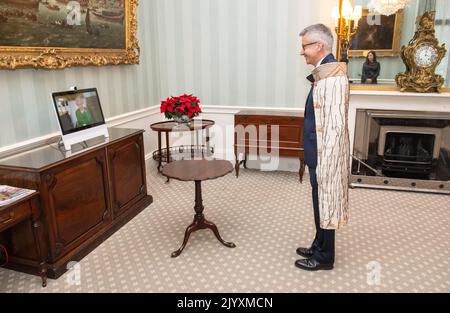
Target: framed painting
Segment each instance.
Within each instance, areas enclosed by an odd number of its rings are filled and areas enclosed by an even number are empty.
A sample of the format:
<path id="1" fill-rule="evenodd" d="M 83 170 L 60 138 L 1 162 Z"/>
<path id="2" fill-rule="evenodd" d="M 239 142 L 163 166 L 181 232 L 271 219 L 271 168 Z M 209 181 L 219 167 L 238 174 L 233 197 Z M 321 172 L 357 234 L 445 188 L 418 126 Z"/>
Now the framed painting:
<path id="1" fill-rule="evenodd" d="M 348 53 L 348 57 L 365 57 L 368 51 L 373 50 L 377 53 L 377 57 L 388 56 L 398 56 L 401 50 L 400 43 L 403 24 L 403 10 L 400 10 L 396 13 L 389 16 L 381 15 L 375 15 L 364 8 L 362 18 L 359 20 L 357 33 L 352 38 L 350 41 L 350 47 Z"/>
<path id="2" fill-rule="evenodd" d="M 0 69 L 35 68 L 58 69 L 75 66 L 97 65 L 138 64 L 140 51 L 137 35 L 137 0 L 0 0 Z"/>

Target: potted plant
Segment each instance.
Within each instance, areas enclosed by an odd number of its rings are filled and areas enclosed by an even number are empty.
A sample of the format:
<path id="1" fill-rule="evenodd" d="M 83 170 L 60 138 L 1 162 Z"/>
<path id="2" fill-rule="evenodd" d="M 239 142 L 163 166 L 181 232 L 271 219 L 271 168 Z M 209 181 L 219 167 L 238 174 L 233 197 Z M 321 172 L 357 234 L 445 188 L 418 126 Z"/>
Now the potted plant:
<path id="1" fill-rule="evenodd" d="M 197 116 L 202 112 L 200 106 L 199 107 L 200 100 L 196 97 L 192 95 L 185 94 L 178 96 L 172 96 L 161 102 L 160 112 L 164 114 L 167 119 L 172 119 L 179 123 L 187 123 L 191 122 L 193 118 Z"/>

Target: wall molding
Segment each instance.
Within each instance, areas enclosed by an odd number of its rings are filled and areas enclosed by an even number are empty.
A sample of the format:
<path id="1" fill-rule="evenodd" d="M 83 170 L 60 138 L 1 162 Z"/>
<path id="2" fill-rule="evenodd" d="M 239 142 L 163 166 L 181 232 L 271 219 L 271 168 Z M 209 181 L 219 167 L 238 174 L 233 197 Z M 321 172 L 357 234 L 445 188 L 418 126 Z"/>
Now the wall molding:
<path id="1" fill-rule="evenodd" d="M 45 145 L 50 144 L 56 142 L 60 139 L 61 134 L 58 130 L 57 132 L 53 132 L 46 135 L 34 138 L 3 147 L 0 148 L 0 158 L 8 157 L 8 156 L 41 147 Z M 106 123 L 108 127 L 114 127 L 126 124 L 131 122 L 137 120 L 159 113 L 159 105 L 143 109 L 112 117 L 105 119 Z"/>
<path id="2" fill-rule="evenodd" d="M 403 93 L 396 91 L 352 90 L 350 92 L 351 96 L 350 101 L 353 105 L 355 102 L 371 102 L 389 98 L 397 105 L 404 102 L 405 105 L 411 105 L 410 99 L 415 98 L 415 102 L 423 102 L 422 99 L 433 98 L 438 101 L 432 104 L 435 110 L 441 107 L 446 102 L 450 95 L 445 93 L 422 94 L 414 93 Z M 0 148 L 0 158 L 4 158 L 16 154 L 44 146 L 58 141 L 60 137 L 60 132 L 58 131 Z M 158 104 L 144 109 L 134 111 L 108 118 L 106 120 L 108 127 L 114 127 L 121 126 L 123 127 L 132 122 L 146 119 L 153 120 L 165 120 L 159 109 L 160 105 Z M 233 115 L 242 110 L 259 110 L 283 112 L 284 111 L 297 111 L 301 113 L 304 111 L 302 103 L 298 108 L 284 107 L 234 106 L 226 106 L 202 105 L 203 114 Z M 350 128 L 352 127 L 352 105 L 349 112 Z M 152 152 L 148 152 L 145 156 L 147 160 L 152 158 Z M 353 130 L 350 129 L 351 134 L 353 137 Z M 409 101 L 405 102 L 406 98 Z M 444 105 L 445 109 L 448 106 Z"/>
<path id="3" fill-rule="evenodd" d="M 34 149 L 56 142 L 60 139 L 60 133 L 58 130 L 57 132 L 53 132 L 46 135 L 34 138 L 3 147 L 0 148 L 0 158 L 4 158 L 16 154 Z M 122 126 L 135 121 L 154 117 L 160 114 L 160 105 L 158 104 L 147 108 L 134 111 L 112 117 L 106 119 L 107 127 L 113 127 Z M 234 114 L 241 110 L 261 110 L 282 112 L 285 111 L 296 111 L 303 112 L 303 109 L 280 107 L 261 107 L 239 106 L 224 106 L 202 105 L 203 113 L 206 114 Z M 148 153 L 145 157 L 149 160 L 152 156 L 152 153 Z M 163 119 L 162 113 L 161 118 Z"/>
<path id="4" fill-rule="evenodd" d="M 281 107 L 272 106 L 268 107 L 245 106 L 223 106 L 207 105 L 203 105 L 202 108 L 204 109 L 203 112 L 209 114 L 235 114 L 242 110 L 259 110 L 270 111 L 285 112 L 283 111 L 290 112 L 303 112 L 304 110 L 303 108 Z M 300 106 L 303 107 L 303 105 Z"/>
<path id="5" fill-rule="evenodd" d="M 123 114 L 107 119 L 106 120 L 108 127 L 114 127 L 126 124 L 131 122 L 137 120 L 160 113 L 159 109 L 159 105 L 156 105 L 151 107 Z"/>
<path id="6" fill-rule="evenodd" d="M 421 97 L 434 98 L 450 98 L 450 93 L 446 92 L 438 93 L 426 93 L 404 92 L 400 92 L 399 90 L 391 89 L 388 86 L 385 90 L 381 90 L 359 89 L 350 89 L 350 95 L 376 96 L 398 97 L 410 97 L 417 98 Z"/>

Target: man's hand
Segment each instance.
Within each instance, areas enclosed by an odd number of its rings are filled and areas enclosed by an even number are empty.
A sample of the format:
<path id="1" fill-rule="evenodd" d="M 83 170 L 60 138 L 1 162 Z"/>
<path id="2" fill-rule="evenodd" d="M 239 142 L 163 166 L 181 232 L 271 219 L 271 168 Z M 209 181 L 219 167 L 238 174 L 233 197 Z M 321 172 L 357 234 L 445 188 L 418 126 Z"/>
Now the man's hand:
<path id="1" fill-rule="evenodd" d="M 367 81 L 366 79 L 367 83 L 372 83 L 372 79 L 367 79 Z"/>

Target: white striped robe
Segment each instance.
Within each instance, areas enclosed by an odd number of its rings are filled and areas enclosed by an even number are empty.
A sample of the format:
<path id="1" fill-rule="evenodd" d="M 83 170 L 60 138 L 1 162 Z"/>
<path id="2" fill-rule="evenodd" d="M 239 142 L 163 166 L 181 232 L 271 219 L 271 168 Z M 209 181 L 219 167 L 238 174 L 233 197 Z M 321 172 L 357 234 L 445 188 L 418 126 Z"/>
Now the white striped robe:
<path id="1" fill-rule="evenodd" d="M 338 229 L 347 224 L 348 220 L 348 199 L 349 165 L 350 160 L 349 155 L 348 111 L 349 85 L 347 75 L 347 64 L 335 62 L 321 65 L 315 68 L 312 73 L 315 79 L 313 97 L 316 127 L 318 161 L 316 171 L 317 175 L 321 229 Z"/>

